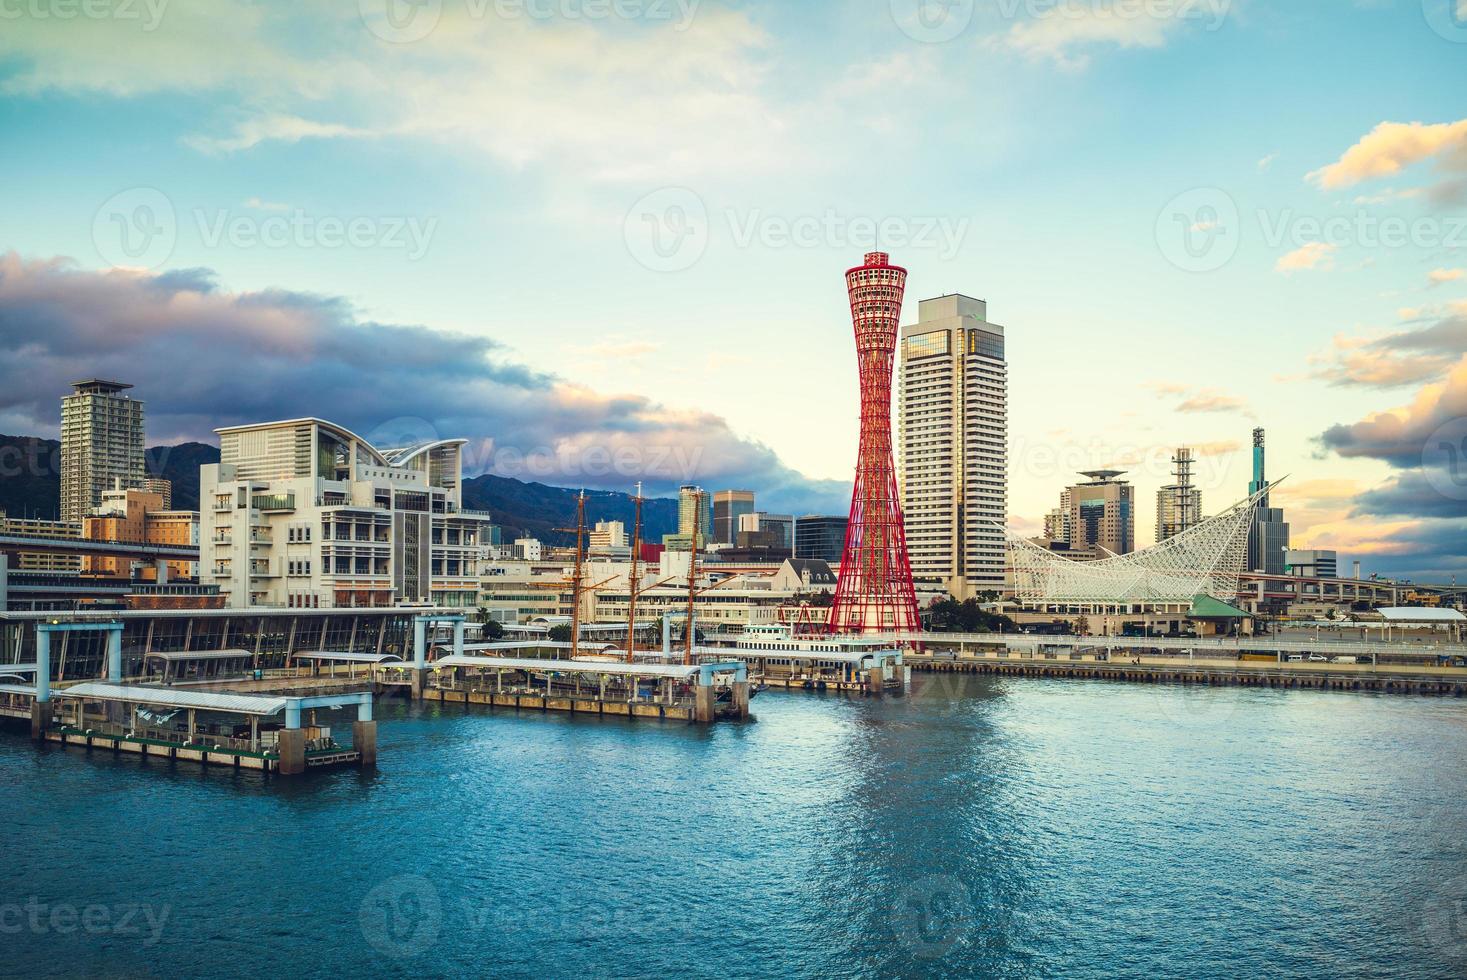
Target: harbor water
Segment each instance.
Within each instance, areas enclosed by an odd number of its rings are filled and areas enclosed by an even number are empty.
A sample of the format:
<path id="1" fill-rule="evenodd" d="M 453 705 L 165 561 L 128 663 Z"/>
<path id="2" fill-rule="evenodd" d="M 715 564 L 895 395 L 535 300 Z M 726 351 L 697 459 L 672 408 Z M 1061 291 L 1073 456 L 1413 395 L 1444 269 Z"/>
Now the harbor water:
<path id="1" fill-rule="evenodd" d="M 19 731 L 0 732 L 0 789 L 6 845 L 0 851 L 0 934 L 5 976 L 558 976 L 1463 977 L 1467 966 L 1467 701 L 1333 693 L 918 674 L 908 695 L 875 699 L 769 691 L 754 700 L 755 723 L 694 726 L 396 702 L 379 705 L 379 769 L 334 771 L 292 780 L 72 749 L 37 748 Z"/>

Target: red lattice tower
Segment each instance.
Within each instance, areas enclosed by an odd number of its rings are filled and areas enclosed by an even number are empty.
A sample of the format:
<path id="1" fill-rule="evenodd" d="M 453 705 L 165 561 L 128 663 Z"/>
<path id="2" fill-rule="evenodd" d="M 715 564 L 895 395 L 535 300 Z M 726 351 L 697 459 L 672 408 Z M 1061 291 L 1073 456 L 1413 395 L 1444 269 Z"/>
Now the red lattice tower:
<path id="1" fill-rule="evenodd" d="M 846 276 L 855 335 L 861 390 L 861 425 L 854 489 L 838 584 L 827 627 L 829 632 L 917 631 L 920 626 L 894 466 L 891 431 L 891 388 L 896 344 L 907 270 L 889 264 L 889 256 L 882 252 L 866 253 L 864 265 L 848 270 Z"/>

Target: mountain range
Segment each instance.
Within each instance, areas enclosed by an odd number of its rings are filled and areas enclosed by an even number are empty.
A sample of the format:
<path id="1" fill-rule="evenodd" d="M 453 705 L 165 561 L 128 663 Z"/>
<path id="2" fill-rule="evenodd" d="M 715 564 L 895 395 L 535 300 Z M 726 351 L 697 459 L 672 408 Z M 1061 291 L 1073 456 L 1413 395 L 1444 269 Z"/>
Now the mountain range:
<path id="1" fill-rule="evenodd" d="M 553 544 L 569 544 L 574 534 L 561 530 L 575 526 L 577 490 L 486 474 L 462 480 L 463 507 L 489 512 L 507 542 L 526 535 Z M 12 515 L 55 520 L 59 515 L 60 442 L 40 437 L 0 435 L 0 510 Z M 147 474 L 172 481 L 174 509 L 198 510 L 200 465 L 219 462 L 219 448 L 195 441 L 146 449 Z M 629 494 L 588 489 L 586 493 L 586 520 L 588 529 L 598 520 L 622 521 L 631 534 L 635 506 Z M 643 505 L 644 538 L 652 543 L 677 530 L 678 500 L 671 498 L 648 498 Z"/>

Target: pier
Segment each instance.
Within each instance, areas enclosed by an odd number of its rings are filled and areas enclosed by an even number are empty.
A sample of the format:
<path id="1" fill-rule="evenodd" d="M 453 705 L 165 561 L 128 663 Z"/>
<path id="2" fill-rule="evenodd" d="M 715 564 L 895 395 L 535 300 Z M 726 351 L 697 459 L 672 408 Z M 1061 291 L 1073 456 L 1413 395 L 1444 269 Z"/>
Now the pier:
<path id="1" fill-rule="evenodd" d="M 495 657 L 464 654 L 447 656 L 428 665 L 429 672 L 421 691 L 423 700 L 508 707 L 524 710 L 557 711 L 710 724 L 721 719 L 744 720 L 749 717 L 749 677 L 744 663 L 727 661 L 692 665 Z M 380 669 L 389 673 L 398 668 L 411 670 L 413 665 L 388 664 Z"/>
<path id="2" fill-rule="evenodd" d="M 1224 685 L 1296 689 L 1317 689 L 1462 697 L 1467 693 L 1467 668 L 1419 664 L 1378 664 L 1170 657 L 1143 654 L 1030 652 L 989 650 L 956 656 L 909 654 L 907 659 L 916 673 L 961 673 L 1042 678 L 1206 685 Z"/>

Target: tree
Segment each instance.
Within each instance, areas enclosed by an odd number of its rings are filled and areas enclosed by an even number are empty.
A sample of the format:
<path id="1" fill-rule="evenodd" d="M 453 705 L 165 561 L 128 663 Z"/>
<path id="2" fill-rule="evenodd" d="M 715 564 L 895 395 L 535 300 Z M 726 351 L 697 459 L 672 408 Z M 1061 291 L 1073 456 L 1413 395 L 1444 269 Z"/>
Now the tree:
<path id="1" fill-rule="evenodd" d="M 1016 624 L 1008 617 L 994 614 L 984 610 L 977 598 L 970 598 L 960 603 L 954 598 L 950 596 L 935 600 L 928 606 L 929 630 L 935 632 L 981 633 L 986 632 L 1013 632 Z"/>
<path id="2" fill-rule="evenodd" d="M 1087 616 L 1081 615 L 1075 622 L 1075 634 L 1083 636 L 1089 634 L 1090 628 L 1090 624 Z"/>
<path id="3" fill-rule="evenodd" d="M 483 637 L 487 640 L 498 640 L 503 638 L 505 634 L 505 630 L 503 624 L 496 620 L 486 618 L 483 622 Z"/>
<path id="4" fill-rule="evenodd" d="M 572 631 L 570 625 L 566 624 L 558 624 L 551 627 L 548 633 L 548 637 L 550 641 L 564 643 L 570 642 L 572 638 Z"/>

